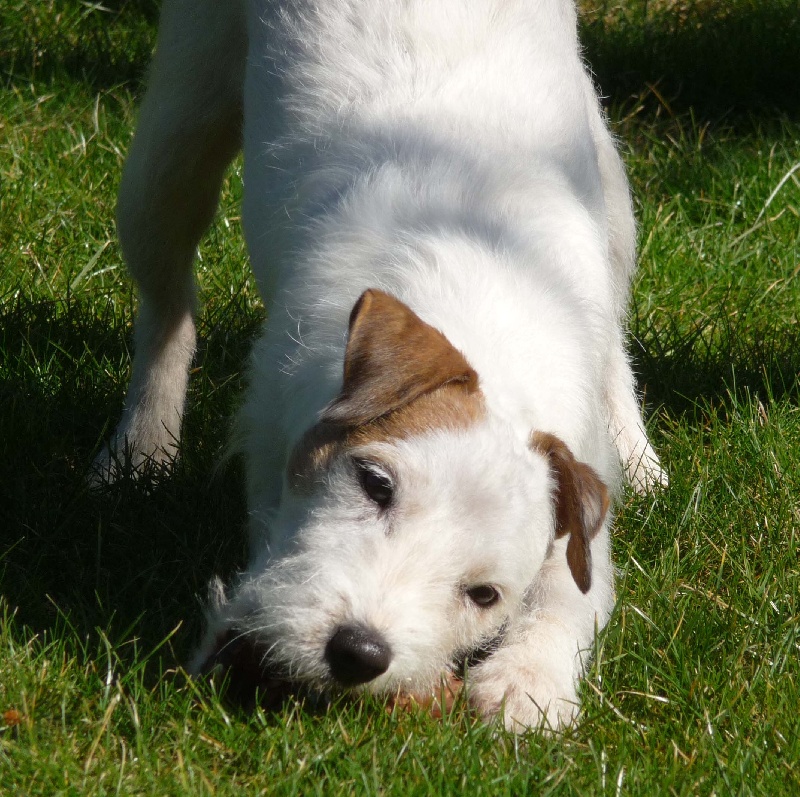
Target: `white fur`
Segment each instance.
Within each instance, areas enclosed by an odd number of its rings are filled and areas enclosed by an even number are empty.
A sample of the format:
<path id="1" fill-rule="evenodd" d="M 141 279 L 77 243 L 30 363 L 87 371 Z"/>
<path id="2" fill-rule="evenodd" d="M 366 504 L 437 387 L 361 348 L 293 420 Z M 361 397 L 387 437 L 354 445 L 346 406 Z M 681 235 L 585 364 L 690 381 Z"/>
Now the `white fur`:
<path id="1" fill-rule="evenodd" d="M 596 628 L 604 625 L 614 604 L 607 521 L 593 543 L 593 586 L 585 596 L 577 587 L 566 564 L 565 540 L 554 540 L 553 484 L 543 457 L 527 446 L 533 429 L 556 434 L 616 492 L 621 462 L 638 490 L 666 480 L 643 428 L 623 339 L 623 325 L 634 261 L 634 226 L 626 178 L 581 59 L 573 4 L 564 0 L 251 1 L 173 0 L 165 5 L 154 69 L 120 195 L 120 236 L 142 296 L 134 373 L 123 420 L 98 469 L 113 476 L 114 451 L 126 442 L 135 461 L 173 456 L 194 340 L 189 262 L 213 208 L 225 165 L 236 149 L 243 102 L 245 169 L 244 226 L 253 267 L 270 316 L 253 352 L 250 389 L 237 427 L 247 466 L 252 561 L 231 599 L 217 608 L 208 645 L 227 624 L 264 638 L 275 660 L 298 678 L 323 688 L 331 682 L 323 653 L 337 626 L 353 621 L 379 628 L 394 652 L 390 669 L 366 687 L 376 691 L 430 688 L 449 662 L 507 626 L 504 645 L 469 675 L 470 700 L 487 717 L 502 711 L 508 728 L 565 724 L 577 713 L 577 683 Z M 313 493 L 297 495 L 283 478 L 289 452 L 341 388 L 348 315 L 360 294 L 370 287 L 392 294 L 447 337 L 478 373 L 488 417 L 474 425 L 383 444 L 371 454 L 392 465 L 401 488 L 391 531 L 367 504 L 341 457 Z M 464 585 L 498 584 L 503 600 L 490 610 L 477 610 L 463 595 Z"/>

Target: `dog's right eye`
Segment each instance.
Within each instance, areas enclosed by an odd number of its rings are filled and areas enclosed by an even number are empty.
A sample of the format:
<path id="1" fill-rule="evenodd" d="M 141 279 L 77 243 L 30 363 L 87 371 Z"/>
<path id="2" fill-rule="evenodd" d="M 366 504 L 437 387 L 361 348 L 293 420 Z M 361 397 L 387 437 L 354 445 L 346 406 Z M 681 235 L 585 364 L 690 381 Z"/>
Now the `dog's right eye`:
<path id="1" fill-rule="evenodd" d="M 358 476 L 362 489 L 369 498 L 382 509 L 389 506 L 394 496 L 394 486 L 391 478 L 386 474 L 376 468 L 372 463 L 357 461 Z"/>

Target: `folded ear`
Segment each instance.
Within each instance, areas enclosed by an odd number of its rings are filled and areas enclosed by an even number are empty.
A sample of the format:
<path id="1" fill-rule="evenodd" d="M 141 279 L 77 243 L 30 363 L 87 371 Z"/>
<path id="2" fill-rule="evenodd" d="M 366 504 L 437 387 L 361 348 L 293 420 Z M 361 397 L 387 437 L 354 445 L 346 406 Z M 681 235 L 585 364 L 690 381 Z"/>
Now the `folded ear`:
<path id="1" fill-rule="evenodd" d="M 561 439 L 549 433 L 533 432 L 530 446 L 547 457 L 556 483 L 555 497 L 556 513 L 556 538 L 570 534 L 567 549 L 567 560 L 573 577 L 580 590 L 584 593 L 590 590 L 592 566 L 590 542 L 600 530 L 609 506 L 609 499 L 606 487 L 594 469 L 587 464 L 576 460 L 569 448 Z"/>
<path id="2" fill-rule="evenodd" d="M 372 289 L 365 292 L 357 301 L 350 316 L 348 341 L 345 354 L 343 386 L 340 394 L 323 412 L 321 420 L 340 425 L 355 426 L 367 423 L 407 404 L 416 398 L 446 384 L 461 383 L 469 393 L 478 389 L 478 376 L 442 333 L 425 323 L 404 303 L 384 292 Z"/>

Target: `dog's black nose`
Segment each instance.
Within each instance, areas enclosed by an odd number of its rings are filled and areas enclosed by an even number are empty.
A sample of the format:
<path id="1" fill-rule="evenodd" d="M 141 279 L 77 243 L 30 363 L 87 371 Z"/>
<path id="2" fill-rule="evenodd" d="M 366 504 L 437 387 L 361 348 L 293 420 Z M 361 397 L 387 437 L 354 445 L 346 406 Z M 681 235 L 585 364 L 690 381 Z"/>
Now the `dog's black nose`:
<path id="1" fill-rule="evenodd" d="M 387 643 L 377 631 L 361 626 L 341 626 L 328 641 L 325 651 L 325 656 L 333 676 L 342 686 L 355 686 L 372 680 L 386 671 L 391 661 L 391 650 Z"/>

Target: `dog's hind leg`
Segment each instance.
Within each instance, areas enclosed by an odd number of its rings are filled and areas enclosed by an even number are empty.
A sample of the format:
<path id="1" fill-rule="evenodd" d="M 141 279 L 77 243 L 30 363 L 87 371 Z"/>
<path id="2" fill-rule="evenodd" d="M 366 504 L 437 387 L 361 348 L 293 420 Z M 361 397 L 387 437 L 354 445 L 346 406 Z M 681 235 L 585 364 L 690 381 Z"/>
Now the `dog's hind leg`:
<path id="1" fill-rule="evenodd" d="M 123 173 L 117 208 L 118 233 L 127 265 L 138 286 L 139 308 L 135 326 L 135 352 L 131 379 L 121 420 L 109 445 L 95 460 L 95 479 L 113 479 L 121 462 L 127 460 L 134 469 L 148 461 L 167 462 L 176 453 L 191 361 L 195 347 L 193 258 L 200 238 L 212 220 L 225 170 L 241 145 L 242 98 L 247 42 L 244 3 L 213 0 L 169 0 L 163 7 L 155 56 L 138 124 Z"/>
<path id="2" fill-rule="evenodd" d="M 624 166 L 590 87 L 590 116 L 599 169 L 602 182 L 608 232 L 612 285 L 617 316 L 617 340 L 613 341 L 607 361 L 606 392 L 610 430 L 629 481 L 636 491 L 642 493 L 659 486 L 666 486 L 668 479 L 648 438 L 636 392 L 635 381 L 622 333 L 630 294 L 630 283 L 635 270 L 636 230 L 629 188 Z"/>

